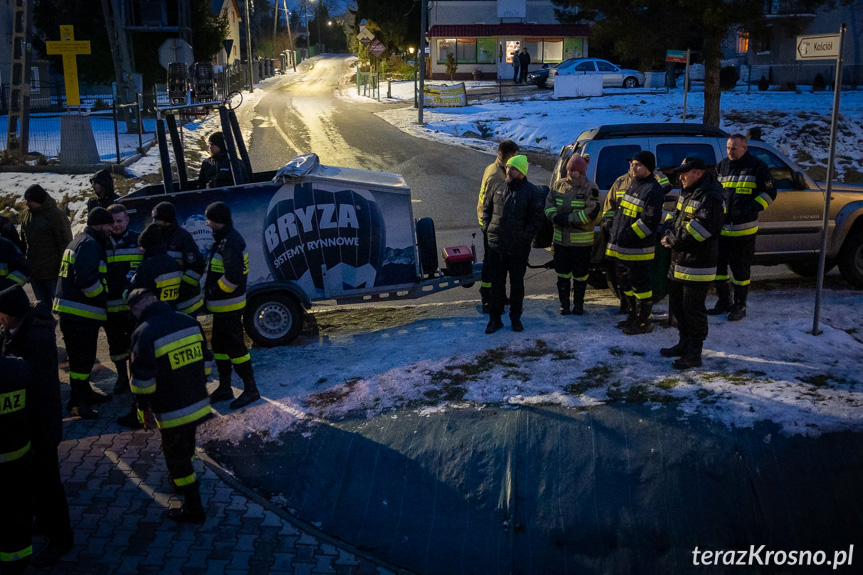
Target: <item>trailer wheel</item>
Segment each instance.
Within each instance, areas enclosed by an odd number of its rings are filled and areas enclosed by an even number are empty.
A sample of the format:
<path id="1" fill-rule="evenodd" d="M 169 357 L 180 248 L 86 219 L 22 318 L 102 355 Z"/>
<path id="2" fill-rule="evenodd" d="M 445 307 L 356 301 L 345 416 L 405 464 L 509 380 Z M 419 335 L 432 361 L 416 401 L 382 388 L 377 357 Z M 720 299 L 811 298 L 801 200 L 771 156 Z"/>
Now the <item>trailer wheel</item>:
<path id="1" fill-rule="evenodd" d="M 255 297 L 248 302 L 244 315 L 244 323 L 245 331 L 254 342 L 264 347 L 274 347 L 288 344 L 296 338 L 301 332 L 303 323 L 303 310 L 295 298 L 287 294 L 279 292 L 268 292 Z"/>
<path id="2" fill-rule="evenodd" d="M 434 275 L 438 269 L 438 256 L 434 224 L 432 218 L 426 217 L 418 220 L 416 225 L 417 245 L 423 274 L 430 276 Z"/>

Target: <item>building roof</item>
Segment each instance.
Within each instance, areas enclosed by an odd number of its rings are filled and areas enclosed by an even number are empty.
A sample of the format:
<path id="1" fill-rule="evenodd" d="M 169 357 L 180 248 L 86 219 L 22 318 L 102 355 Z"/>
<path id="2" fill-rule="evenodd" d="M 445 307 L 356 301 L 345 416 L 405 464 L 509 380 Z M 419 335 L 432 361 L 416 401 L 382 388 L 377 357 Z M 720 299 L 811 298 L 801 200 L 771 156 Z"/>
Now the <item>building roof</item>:
<path id="1" fill-rule="evenodd" d="M 482 37 L 502 37 L 506 36 L 523 37 L 540 36 L 585 37 L 589 36 L 589 26 L 582 24 L 573 25 L 553 24 L 502 23 L 489 25 L 481 24 L 435 25 L 430 28 L 428 37 L 449 38 Z"/>

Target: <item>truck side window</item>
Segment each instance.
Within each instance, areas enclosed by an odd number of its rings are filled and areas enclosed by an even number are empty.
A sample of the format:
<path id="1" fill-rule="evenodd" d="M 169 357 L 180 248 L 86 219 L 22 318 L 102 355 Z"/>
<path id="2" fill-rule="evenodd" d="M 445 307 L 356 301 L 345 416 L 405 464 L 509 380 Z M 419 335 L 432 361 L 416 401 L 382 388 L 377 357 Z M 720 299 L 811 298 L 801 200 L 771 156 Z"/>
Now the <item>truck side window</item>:
<path id="1" fill-rule="evenodd" d="M 682 144 L 660 144 L 656 146 L 657 167 L 668 177 L 675 187 L 679 187 L 678 175 L 673 172 L 674 168 L 680 165 L 685 158 L 690 157 L 698 157 L 706 163 L 709 169 L 716 165 L 716 153 L 712 145 L 706 144 Z"/>
<path id="2" fill-rule="evenodd" d="M 595 180 L 598 186 L 602 190 L 609 190 L 616 179 L 627 172 L 629 168 L 629 159 L 641 150 L 641 147 L 637 145 L 622 145 L 620 146 L 606 146 L 601 149 L 597 162 L 596 176 Z"/>
<path id="3" fill-rule="evenodd" d="M 784 161 L 766 149 L 750 146 L 748 150 L 751 153 L 757 158 L 763 161 L 768 167 L 777 190 L 789 189 L 793 189 L 793 171 Z"/>

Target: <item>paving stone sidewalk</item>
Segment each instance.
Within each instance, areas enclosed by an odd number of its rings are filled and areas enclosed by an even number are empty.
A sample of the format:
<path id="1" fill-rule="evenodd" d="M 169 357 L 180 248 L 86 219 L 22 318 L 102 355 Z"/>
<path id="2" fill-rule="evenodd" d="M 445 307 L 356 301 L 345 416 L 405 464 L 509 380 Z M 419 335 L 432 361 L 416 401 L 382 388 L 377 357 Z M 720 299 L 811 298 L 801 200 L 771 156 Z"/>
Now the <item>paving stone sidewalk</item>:
<path id="1" fill-rule="evenodd" d="M 98 420 L 65 419 L 64 440 L 60 447 L 61 476 L 65 486 L 76 540 L 73 549 L 51 568 L 39 570 L 31 567 L 25 573 L 88 574 L 220 574 L 299 574 L 380 575 L 404 572 L 297 522 L 287 513 L 243 486 L 213 462 L 196 458 L 195 467 L 208 517 L 203 525 L 178 525 L 165 517 L 166 509 L 181 502 L 172 492 L 157 431 L 129 431 L 115 424 L 115 418 L 130 409 L 130 393 L 113 397 L 112 402 L 97 406 L 100 414 Z M 115 376 L 113 371 L 98 365 L 93 375 L 97 387 L 110 392 Z M 61 368 L 64 407 L 68 396 L 68 377 Z M 46 543 L 42 537 L 34 538 L 35 552 Z"/>

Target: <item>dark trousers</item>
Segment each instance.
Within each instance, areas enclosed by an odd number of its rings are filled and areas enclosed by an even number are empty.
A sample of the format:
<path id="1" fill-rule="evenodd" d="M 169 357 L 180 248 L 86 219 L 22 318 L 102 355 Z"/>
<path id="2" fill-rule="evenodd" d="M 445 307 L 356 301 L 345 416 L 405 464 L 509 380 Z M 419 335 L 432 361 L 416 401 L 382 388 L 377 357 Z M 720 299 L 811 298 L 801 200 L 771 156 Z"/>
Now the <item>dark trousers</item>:
<path id="1" fill-rule="evenodd" d="M 617 265 L 616 269 L 619 291 L 626 296 L 633 296 L 639 300 L 648 300 L 652 298 L 652 285 L 650 275 L 650 267 L 652 264 L 652 260 L 644 261 L 629 261 L 617 260 Z"/>
<path id="2" fill-rule="evenodd" d="M 491 288 L 491 273 L 487 263 L 489 255 L 490 249 L 487 238 L 487 234 L 483 230 L 483 266 L 481 272 L 481 288 Z"/>
<path id="3" fill-rule="evenodd" d="M 500 319 L 504 311 L 506 296 L 506 280 L 508 274 L 510 289 L 510 319 L 519 319 L 522 313 L 524 294 L 524 278 L 527 267 L 527 252 L 523 255 L 506 253 L 492 248 L 487 259 L 491 269 L 491 300 L 490 317 Z"/>
<path id="4" fill-rule="evenodd" d="M 688 346 L 693 345 L 700 352 L 702 344 L 708 334 L 708 323 L 705 302 L 710 286 L 710 282 L 687 282 L 671 279 L 669 283 L 669 308 L 672 315 L 677 319 L 680 336 L 680 342 Z"/>
<path id="5" fill-rule="evenodd" d="M 192 464 L 195 452 L 196 436 L 196 425 L 187 425 L 161 430 L 162 448 L 169 474 L 175 488 L 182 493 L 197 481 L 196 475 Z"/>
<path id="6" fill-rule="evenodd" d="M 41 532 L 49 541 L 52 546 L 65 547 L 72 544 L 73 538 L 68 505 L 66 495 L 59 471 L 58 455 L 56 446 L 37 446 L 34 451 L 33 464 L 34 469 L 33 482 L 34 491 L 37 495 L 34 500 L 34 512 L 36 524 Z"/>
<path id="7" fill-rule="evenodd" d="M 232 366 L 244 381 L 251 372 L 250 354 L 245 344 L 241 312 L 228 312 L 226 313 L 213 313 L 212 342 L 212 349 L 220 376 L 230 372 Z"/>
<path id="8" fill-rule="evenodd" d="M 32 551 L 33 491 L 33 472 L 31 455 L 26 455 L 22 458 L 0 464 L 0 491 L 3 495 L 3 511 L 0 526 L 0 569 L 4 575 L 20 573 L 29 564 Z"/>
<path id="9" fill-rule="evenodd" d="M 588 278 L 589 268 L 592 252 L 592 246 L 566 246 L 554 244 L 554 267 L 559 278 L 573 278 L 575 281 L 586 282 Z"/>
<path id="10" fill-rule="evenodd" d="M 529 70 L 527 66 L 524 66 L 520 67 L 520 82 L 525 82 L 527 81 L 527 77 Z"/>
<path id="11" fill-rule="evenodd" d="M 57 285 L 57 279 L 53 279 L 49 280 L 31 280 L 30 283 L 34 293 L 35 299 L 45 303 L 50 307 L 55 296 Z"/>
<path id="12" fill-rule="evenodd" d="M 751 274 L 751 266 L 755 250 L 756 234 L 744 236 L 719 236 L 718 260 L 716 280 L 720 281 L 729 279 L 729 267 L 733 277 L 732 283 L 736 285 L 749 286 Z"/>
<path id="13" fill-rule="evenodd" d="M 70 383 L 74 389 L 79 383 L 88 384 L 91 372 L 96 361 L 99 330 L 102 322 L 72 318 L 65 314 L 61 314 L 59 322 L 60 329 L 64 340 L 68 357 L 70 373 Z"/>
<path id="14" fill-rule="evenodd" d="M 519 82 L 520 75 L 519 73 L 520 71 L 518 66 L 514 66 L 514 72 L 513 81 L 517 83 Z"/>
<path id="15" fill-rule="evenodd" d="M 130 311 L 121 311 L 119 312 L 109 312 L 104 327 L 108 343 L 110 359 L 116 363 L 127 360 L 128 359 L 131 345 L 131 334 L 134 330 L 134 323 Z"/>

